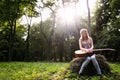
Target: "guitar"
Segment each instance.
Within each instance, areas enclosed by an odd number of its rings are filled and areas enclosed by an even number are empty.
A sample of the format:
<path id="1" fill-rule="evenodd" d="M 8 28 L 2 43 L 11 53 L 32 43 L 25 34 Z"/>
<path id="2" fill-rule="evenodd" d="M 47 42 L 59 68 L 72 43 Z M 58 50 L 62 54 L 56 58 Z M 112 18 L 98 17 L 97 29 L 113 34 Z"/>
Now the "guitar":
<path id="1" fill-rule="evenodd" d="M 86 55 L 89 54 L 84 51 L 80 50 L 76 50 L 75 53 L 75 57 L 83 57 L 88 56 Z M 115 49 L 105 48 L 107 49 L 94 49 L 93 52 L 100 51 L 115 51 Z M 91 53 L 90 53 L 91 55 L 93 54 Z"/>

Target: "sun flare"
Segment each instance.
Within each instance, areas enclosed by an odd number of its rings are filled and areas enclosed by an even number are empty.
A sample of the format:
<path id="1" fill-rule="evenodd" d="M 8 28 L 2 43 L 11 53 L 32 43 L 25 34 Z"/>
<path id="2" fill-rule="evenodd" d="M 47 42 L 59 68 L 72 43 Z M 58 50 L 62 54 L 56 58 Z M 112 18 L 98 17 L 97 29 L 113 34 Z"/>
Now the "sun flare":
<path id="1" fill-rule="evenodd" d="M 72 23 L 75 18 L 75 15 L 77 17 L 78 16 L 83 17 L 83 18 L 87 16 L 88 16 L 87 13 L 88 9 L 87 11 L 86 1 L 88 0 L 79 0 L 79 2 L 75 4 L 74 2 L 73 4 L 71 3 L 68 5 L 64 7 L 60 7 L 57 11 L 57 14 L 56 15 L 60 17 L 62 21 L 66 21 L 65 20 L 70 23 Z M 46 8 L 46 10 L 45 8 L 42 12 L 42 17 L 44 21 L 50 17 L 51 15 L 51 11 Z M 91 12 L 91 14 L 95 6 L 95 4 L 97 0 L 89 0 L 89 4 Z M 40 17 L 35 17 L 37 18 L 32 18 L 32 24 L 35 23 L 39 23 L 40 21 Z M 22 19 L 21 24 L 27 24 L 27 21 L 25 16 L 23 15 L 21 19 Z M 39 1 L 38 4 L 41 4 Z M 36 10 L 39 11 L 39 9 Z"/>
<path id="2" fill-rule="evenodd" d="M 65 18 L 67 22 L 68 21 L 70 24 L 72 22 L 74 18 L 78 16 L 83 17 L 89 16 L 88 15 L 87 11 L 88 13 L 86 2 L 86 0 L 79 0 L 79 2 L 75 4 L 74 2 L 72 5 L 72 3 L 68 5 L 62 7 L 58 9 L 57 14 L 60 18 L 61 16 L 61 18 L 64 22 Z M 89 0 L 89 6 L 91 10 L 91 14 L 93 10 L 93 9 L 95 6 L 95 4 L 96 0 Z"/>

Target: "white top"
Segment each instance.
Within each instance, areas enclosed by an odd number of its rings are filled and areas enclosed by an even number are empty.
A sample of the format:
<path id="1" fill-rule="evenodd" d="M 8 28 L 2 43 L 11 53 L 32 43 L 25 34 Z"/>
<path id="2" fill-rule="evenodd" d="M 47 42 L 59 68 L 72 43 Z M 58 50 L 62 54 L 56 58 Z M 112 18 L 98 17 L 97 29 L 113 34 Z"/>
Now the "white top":
<path id="1" fill-rule="evenodd" d="M 89 39 L 87 40 L 82 41 L 82 47 L 87 49 L 91 48 L 92 45 L 91 44 Z"/>

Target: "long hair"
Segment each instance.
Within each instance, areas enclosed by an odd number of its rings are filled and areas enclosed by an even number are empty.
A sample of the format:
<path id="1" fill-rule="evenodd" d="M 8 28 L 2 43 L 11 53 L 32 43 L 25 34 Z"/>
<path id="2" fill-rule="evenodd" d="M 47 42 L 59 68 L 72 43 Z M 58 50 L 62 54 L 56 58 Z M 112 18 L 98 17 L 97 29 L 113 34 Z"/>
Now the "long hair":
<path id="1" fill-rule="evenodd" d="M 79 38 L 83 40 L 83 37 L 82 32 L 85 31 L 87 35 L 87 39 L 91 38 L 90 37 L 87 29 L 84 28 L 80 30 L 80 35 L 81 37 Z"/>

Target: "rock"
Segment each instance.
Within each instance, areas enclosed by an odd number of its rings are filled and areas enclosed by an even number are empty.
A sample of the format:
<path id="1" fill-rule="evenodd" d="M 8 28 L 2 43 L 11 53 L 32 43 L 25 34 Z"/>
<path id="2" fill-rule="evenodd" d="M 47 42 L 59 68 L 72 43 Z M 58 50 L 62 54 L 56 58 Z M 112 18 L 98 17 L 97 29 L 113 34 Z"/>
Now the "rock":
<path id="1" fill-rule="evenodd" d="M 96 58 L 99 64 L 100 68 L 102 72 L 102 74 L 106 74 L 110 72 L 111 72 L 111 68 L 110 68 L 109 64 L 106 59 L 103 55 L 98 54 L 97 56 L 96 54 Z M 85 59 L 86 58 L 74 58 L 70 63 L 69 67 L 66 69 L 69 71 L 73 73 L 79 74 L 78 73 L 82 64 Z M 96 75 L 97 74 L 96 70 L 93 65 L 92 61 L 91 60 L 90 62 L 86 67 L 83 72 L 84 75 Z"/>

